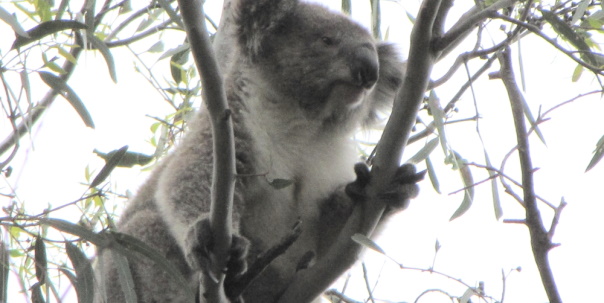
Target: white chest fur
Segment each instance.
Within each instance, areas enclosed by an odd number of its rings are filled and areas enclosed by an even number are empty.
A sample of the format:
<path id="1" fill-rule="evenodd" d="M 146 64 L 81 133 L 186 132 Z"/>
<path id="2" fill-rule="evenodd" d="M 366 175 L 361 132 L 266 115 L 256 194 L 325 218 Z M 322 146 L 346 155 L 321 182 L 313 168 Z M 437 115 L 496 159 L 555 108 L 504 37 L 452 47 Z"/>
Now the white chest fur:
<path id="1" fill-rule="evenodd" d="M 348 136 L 344 134 L 321 133 L 320 126 L 314 121 L 308 121 L 302 114 L 290 113 L 286 116 L 274 116 L 274 111 L 265 109 L 249 113 L 255 118 L 244 120 L 253 138 L 254 156 L 258 164 L 255 171 L 260 175 L 246 193 L 246 208 L 241 227 L 244 233 L 263 243 L 263 249 L 270 248 L 289 232 L 296 221 L 301 219 L 303 234 L 283 258 L 279 258 L 276 262 L 290 264 L 278 264 L 278 268 L 294 268 L 300 256 L 306 252 L 317 248 L 317 238 L 320 203 L 325 200 L 340 187 L 354 180 L 353 166 L 358 158 L 353 144 Z M 276 179 L 292 180 L 292 185 L 277 190 L 268 183 Z"/>

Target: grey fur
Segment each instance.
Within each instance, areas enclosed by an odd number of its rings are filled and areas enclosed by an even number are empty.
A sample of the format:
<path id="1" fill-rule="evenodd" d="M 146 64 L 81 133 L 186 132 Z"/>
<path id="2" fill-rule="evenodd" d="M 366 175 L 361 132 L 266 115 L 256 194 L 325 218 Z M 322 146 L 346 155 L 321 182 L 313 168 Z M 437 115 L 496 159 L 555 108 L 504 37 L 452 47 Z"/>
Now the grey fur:
<path id="1" fill-rule="evenodd" d="M 353 202 L 344 192 L 344 186 L 355 179 L 353 165 L 358 161 L 354 143 L 350 139 L 354 131 L 375 120 L 375 112 L 390 104 L 402 80 L 403 64 L 391 46 L 377 43 L 366 30 L 339 13 L 332 12 L 321 6 L 290 0 L 241 0 L 235 17 L 236 29 L 233 62 L 226 78 L 227 97 L 233 114 L 237 155 L 237 178 L 234 201 L 234 229 L 252 243 L 246 260 L 251 263 L 257 255 L 276 244 L 290 229 L 296 220 L 301 219 L 303 232 L 296 242 L 251 284 L 243 296 L 247 303 L 266 303 L 275 301 L 288 285 L 301 258 L 311 249 L 319 259 L 336 237 L 350 212 Z M 135 236 L 156 248 L 187 276 L 193 288 L 199 285 L 197 268 L 191 268 L 191 264 L 200 264 L 185 258 L 200 241 L 193 226 L 206 218 L 209 210 L 212 158 L 211 128 L 207 111 L 201 110 L 183 141 L 153 174 L 124 212 L 118 225 L 118 231 Z M 183 302 L 182 286 L 178 285 L 163 271 L 142 258 L 130 261 L 139 302 Z M 97 296 L 97 302 L 123 302 L 124 298 L 110 254 L 101 251 L 104 277 L 105 296 Z M 282 189 L 273 189 L 266 181 L 276 178 L 294 180 L 294 185 Z"/>

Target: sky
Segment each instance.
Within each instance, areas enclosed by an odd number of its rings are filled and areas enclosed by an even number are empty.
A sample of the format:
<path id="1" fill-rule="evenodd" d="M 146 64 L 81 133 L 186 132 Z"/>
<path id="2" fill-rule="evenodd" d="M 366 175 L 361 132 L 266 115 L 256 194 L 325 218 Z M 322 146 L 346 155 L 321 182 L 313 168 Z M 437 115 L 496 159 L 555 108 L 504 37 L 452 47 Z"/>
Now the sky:
<path id="1" fill-rule="evenodd" d="M 148 83 L 137 74 L 127 51 L 113 50 L 118 76 L 118 84 L 111 82 L 103 58 L 97 53 L 85 52 L 70 83 L 93 115 L 96 126 L 95 130 L 87 129 L 67 101 L 58 98 L 22 145 L 19 155 L 12 162 L 15 169 L 13 176 L 1 180 L 0 187 L 12 186 L 30 209 L 42 209 L 50 204 L 57 205 L 79 198 L 86 189 L 81 183 L 86 165 L 98 170 L 104 163 L 91 153 L 94 148 L 107 152 L 128 144 L 132 151 L 152 153 L 154 148 L 146 141 L 150 136 L 149 125 L 153 122 L 148 116 L 163 116 L 169 109 Z M 547 302 L 530 250 L 530 241 L 526 227 L 516 224 L 506 224 L 494 217 L 489 183 L 477 187 L 473 206 L 467 214 L 451 222 L 449 218 L 462 200 L 461 194 L 448 195 L 463 187 L 456 172 L 442 162 L 444 158 L 439 147 L 431 157 L 437 168 L 442 194 L 436 194 L 427 180 L 420 184 L 421 193 L 408 209 L 392 219 L 387 229 L 376 241 L 396 261 L 410 267 L 429 268 L 434 263 L 436 270 L 461 279 L 472 286 L 484 281 L 487 294 L 500 299 L 502 290 L 502 271 L 506 274 L 518 267 L 522 268 L 521 272 L 512 271 L 506 281 L 505 302 Z M 601 215 L 604 211 L 604 163 L 585 173 L 595 145 L 604 132 L 604 124 L 600 122 L 604 106 L 599 95 L 577 101 L 554 112 L 541 128 L 546 140 L 546 145 L 531 136 L 531 154 L 535 167 L 541 168 L 535 173 L 537 193 L 556 205 L 563 197 L 568 204 L 563 213 L 553 241 L 562 245 L 550 253 L 551 264 L 564 302 L 589 302 L 600 297 L 604 264 L 601 237 L 604 227 Z M 522 42 L 521 50 L 527 79 L 525 95 L 535 115 L 583 92 L 597 89 L 597 82 L 586 73 L 577 84 L 570 81 L 575 65 L 537 38 L 530 37 Z M 375 297 L 396 302 L 412 302 L 423 290 L 440 288 L 452 295 L 461 296 L 466 287 L 431 274 L 402 269 L 388 259 L 372 251 L 363 254 L 368 265 L 370 282 L 379 281 Z M 475 84 L 477 105 L 481 117 L 479 126 L 485 146 L 493 163 L 498 166 L 502 158 L 516 143 L 505 89 L 499 80 L 482 79 Z M 450 146 L 471 162 L 484 163 L 483 149 L 476 134 L 476 123 L 451 124 L 446 130 Z M 388 1 L 383 3 L 383 26 L 389 28 L 389 40 L 399 43 L 403 52 L 407 52 L 409 22 L 405 17 L 405 8 L 414 14 L 417 8 L 416 0 L 399 4 Z M 134 169 L 119 169 L 110 177 L 117 190 L 134 192 L 149 172 Z M 362 270 L 358 265 L 351 269 L 352 283 L 346 294 L 359 300 L 366 296 Z M 505 219 L 523 219 L 523 209 L 500 189 Z M 467 93 L 458 104 L 459 111 L 455 119 L 473 116 L 475 110 L 471 96 Z M 368 14 L 353 6 L 353 17 L 367 25 Z M 419 302 L 449 302 L 443 295 L 433 294 Z M 457 90 L 438 89 L 442 102 L 446 102 Z M 446 72 L 448 59 L 434 69 L 433 79 Z M 518 176 L 517 162 L 509 161 L 506 172 Z M 474 181 L 486 179 L 486 173 L 474 168 Z M 543 206 L 544 221 L 548 227 L 552 212 Z M 13 40 L 0 38 L 0 47 L 4 52 Z M 437 239 L 441 246 L 436 257 L 434 247 Z M 10 200 L 0 196 L 0 205 L 8 204 Z M 513 50 L 517 64 L 519 48 L 515 46 Z M 167 65 L 167 61 L 157 63 L 157 68 Z M 0 32 L 6 32 L 5 24 L 0 24 Z M 466 81 L 461 70 L 460 77 L 459 83 Z M 212 14 L 217 10 L 208 7 L 207 11 Z M 329 5 L 337 9 L 337 0 Z M 3 123 L 0 135 L 6 134 Z M 343 286 L 342 280 L 333 286 Z"/>

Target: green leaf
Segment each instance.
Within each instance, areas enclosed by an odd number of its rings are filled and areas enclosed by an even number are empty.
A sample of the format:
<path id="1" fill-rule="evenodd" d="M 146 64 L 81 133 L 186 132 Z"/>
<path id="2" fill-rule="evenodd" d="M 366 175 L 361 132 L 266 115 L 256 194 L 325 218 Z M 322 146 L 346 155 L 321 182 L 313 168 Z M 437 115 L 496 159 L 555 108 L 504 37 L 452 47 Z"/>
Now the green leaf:
<path id="1" fill-rule="evenodd" d="M 438 178 L 437 178 L 435 170 L 431 161 L 429 157 L 425 160 L 429 178 L 433 187 L 437 193 L 441 194 Z"/>
<path id="2" fill-rule="evenodd" d="M 545 20 L 551 25 L 554 30 L 581 52 L 581 56 L 589 63 L 598 66 L 597 61 L 592 53 L 590 48 L 581 35 L 580 35 L 564 21 L 557 16 L 556 14 L 546 10 L 541 10 L 542 15 Z"/>
<path id="3" fill-rule="evenodd" d="M 444 127 L 445 123 L 445 116 L 443 108 L 441 106 L 440 101 L 433 89 L 430 93 L 428 100 L 428 106 L 430 114 L 433 116 L 435 126 L 438 131 L 438 136 L 441 142 L 441 146 L 445 155 L 449 154 L 448 149 L 448 145 L 447 141 Z"/>
<path id="4" fill-rule="evenodd" d="M 171 58 L 177 56 L 178 59 L 181 59 L 183 54 L 188 54 L 190 51 L 190 46 L 187 42 L 175 48 L 170 49 L 165 52 L 159 57 L 157 61 L 161 61 L 161 60 L 169 57 Z"/>
<path id="5" fill-rule="evenodd" d="M 461 204 L 451 217 L 450 220 L 451 221 L 461 216 L 469 210 L 472 205 L 473 200 L 474 196 L 474 183 L 472 175 L 469 167 L 458 152 L 453 151 L 454 161 L 456 162 L 460 172 L 465 189 L 464 192 L 464 197 Z"/>
<path id="6" fill-rule="evenodd" d="M 82 23 L 76 21 L 68 20 L 54 20 L 52 21 L 47 21 L 40 24 L 27 31 L 28 37 L 24 36 L 18 35 L 13 44 L 11 49 L 16 49 L 21 47 L 32 42 L 39 40 L 46 36 L 65 30 L 72 29 L 74 30 L 79 29 L 86 29 L 86 26 Z"/>
<path id="7" fill-rule="evenodd" d="M 74 287 L 75 287 L 79 303 L 92 303 L 94 296 L 94 274 L 91 263 L 84 253 L 75 245 L 70 242 L 66 242 L 65 245 L 66 251 L 75 271 L 77 279 Z"/>
<path id="8" fill-rule="evenodd" d="M 36 282 L 31 288 L 31 302 L 34 303 L 45 303 L 43 295 L 41 290 L 41 286 L 39 282 Z"/>
<path id="9" fill-rule="evenodd" d="M 495 216 L 498 221 L 503 215 L 503 211 L 501 205 L 501 201 L 499 195 L 497 181 L 497 177 L 496 179 L 497 174 L 495 171 L 491 170 L 487 170 L 489 175 L 491 179 L 490 180 L 492 192 L 493 204 Z M 488 167 L 494 167 L 491 163 L 487 153 L 486 154 L 486 150 L 484 150 L 485 160 Z"/>
<path id="10" fill-rule="evenodd" d="M 18 36 L 27 37 L 25 38 L 29 37 L 29 34 L 22 28 L 20 23 L 18 21 L 15 16 L 11 14 L 2 7 L 0 5 L 0 20 L 1 20 L 8 24 Z"/>
<path id="11" fill-rule="evenodd" d="M 523 111 L 525 116 L 531 125 L 541 142 L 545 145 L 547 145 L 545 141 L 545 139 L 540 129 L 538 124 L 535 119 L 530 110 L 530 108 L 524 97 L 521 98 L 521 99 Z"/>
<path id="12" fill-rule="evenodd" d="M 594 155 L 591 160 L 586 169 L 586 172 L 592 169 L 604 156 L 604 136 L 602 136 L 597 143 L 594 151 Z"/>
<path id="13" fill-rule="evenodd" d="M 572 75 L 572 82 L 577 82 L 580 78 L 584 70 L 584 68 L 582 65 L 578 64 L 574 71 Z"/>
<path id="14" fill-rule="evenodd" d="M 34 248 L 35 271 L 36 277 L 40 284 L 41 285 L 46 282 L 47 274 L 47 262 L 46 249 L 44 241 L 40 237 L 36 237 Z"/>
<path id="15" fill-rule="evenodd" d="M 104 58 L 108 67 L 109 72 L 113 82 L 117 83 L 117 78 L 114 60 L 112 55 L 109 49 L 104 42 L 99 39 L 93 35 L 86 35 L 89 41 L 95 49 L 99 50 Z"/>
<path id="16" fill-rule="evenodd" d="M 25 95 L 27 100 L 29 104 L 32 104 L 32 98 L 31 87 L 29 79 L 29 75 L 27 71 L 24 70 L 20 72 L 20 74 L 21 84 L 25 92 Z"/>
<path id="17" fill-rule="evenodd" d="M 373 241 L 364 235 L 362 234 L 357 233 L 352 236 L 352 240 L 363 246 L 371 249 L 384 255 L 386 255 L 385 251 L 380 247 Z"/>
<path id="18" fill-rule="evenodd" d="M 111 251 L 111 257 L 113 260 L 117 269 L 118 274 L 118 278 L 125 298 L 125 302 L 130 303 L 134 303 L 138 302 L 137 296 L 135 291 L 135 287 L 132 275 L 127 257 L 115 251 Z"/>
<path id="19" fill-rule="evenodd" d="M 154 53 L 158 53 L 163 51 L 164 49 L 164 44 L 162 40 L 159 40 L 159 41 L 152 45 L 147 51 L 147 52 Z"/>
<path id="20" fill-rule="evenodd" d="M 41 71 L 38 73 L 42 79 L 47 85 L 55 90 L 59 93 L 65 98 L 66 98 L 79 115 L 87 127 L 94 128 L 94 124 L 90 115 L 88 111 L 81 100 L 73 90 L 64 80 L 60 78 L 49 72 Z"/>
<path id="21" fill-rule="evenodd" d="M 114 152 L 108 160 L 107 159 L 105 165 L 92 181 L 89 187 L 90 188 L 96 187 L 98 185 L 102 182 L 108 177 L 115 167 L 117 167 L 120 161 L 124 156 L 128 149 L 127 145 Z"/>
<path id="22" fill-rule="evenodd" d="M 154 156 L 141 153 L 126 151 L 117 164 L 117 167 L 132 167 L 135 165 L 139 165 L 143 166 L 148 164 L 153 160 Z M 95 149 L 93 152 L 103 159 L 107 162 L 120 150 L 115 150 L 108 153 L 103 153 Z"/>
<path id="23" fill-rule="evenodd" d="M 163 54 L 162 57 L 168 54 L 172 54 L 170 60 L 170 68 L 172 77 L 175 82 L 178 83 L 182 82 L 183 76 L 183 70 L 182 66 L 188 61 L 190 51 L 188 43 L 179 47 L 171 50 Z M 174 53 L 172 52 L 178 49 L 178 52 Z"/>
<path id="24" fill-rule="evenodd" d="M 426 143 L 424 147 L 421 149 L 406 162 L 408 163 L 417 164 L 423 161 L 428 158 L 428 157 L 438 145 L 439 141 L 439 138 L 434 138 L 432 139 Z"/>
<path id="25" fill-rule="evenodd" d="M 100 247 L 104 247 L 108 245 L 108 239 L 102 234 L 98 234 L 84 227 L 70 222 L 65 220 L 59 219 L 47 218 L 43 218 L 39 220 L 40 224 L 48 225 L 56 229 L 76 236 L 84 240 L 92 243 Z"/>
<path id="26" fill-rule="evenodd" d="M 591 0 L 582 0 L 577 6 L 577 7 L 574 13 L 571 21 L 571 24 L 576 24 L 584 15 L 591 2 Z"/>

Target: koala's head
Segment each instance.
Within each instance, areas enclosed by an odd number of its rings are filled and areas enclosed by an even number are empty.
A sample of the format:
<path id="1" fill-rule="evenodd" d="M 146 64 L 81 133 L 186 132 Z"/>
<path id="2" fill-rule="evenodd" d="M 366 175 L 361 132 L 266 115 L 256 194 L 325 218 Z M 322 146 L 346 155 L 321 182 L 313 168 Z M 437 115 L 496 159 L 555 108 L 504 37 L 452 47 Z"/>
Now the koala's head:
<path id="1" fill-rule="evenodd" d="M 367 30 L 344 15 L 330 11 L 322 6 L 290 0 L 275 1 L 265 0 L 255 1 L 241 0 L 238 22 L 239 26 L 239 42 L 246 59 L 261 79 L 256 79 L 270 84 L 277 102 L 289 102 L 303 109 L 306 117 L 337 124 L 360 115 L 368 115 L 374 105 L 372 99 L 378 95 L 377 91 L 392 90 L 391 96 L 399 85 L 401 76 L 400 64 L 389 68 L 380 65 L 399 60 L 391 49 L 385 46 L 378 46 L 375 40 Z"/>

